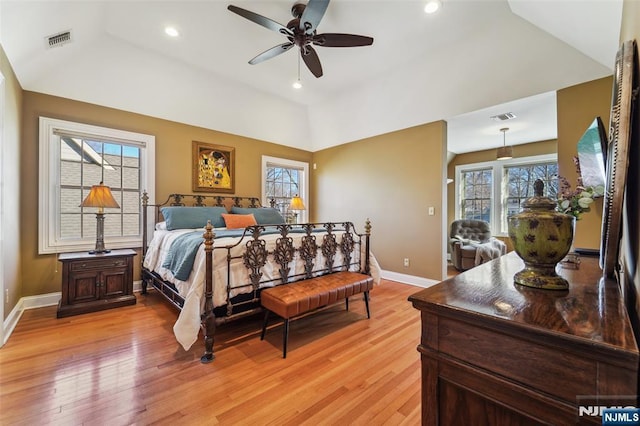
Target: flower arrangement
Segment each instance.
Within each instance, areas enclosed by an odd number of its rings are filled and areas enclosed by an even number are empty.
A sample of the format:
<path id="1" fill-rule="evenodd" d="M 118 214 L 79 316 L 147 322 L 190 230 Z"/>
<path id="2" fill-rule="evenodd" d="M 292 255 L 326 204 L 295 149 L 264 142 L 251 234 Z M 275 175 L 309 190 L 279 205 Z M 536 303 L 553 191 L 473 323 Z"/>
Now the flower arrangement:
<path id="1" fill-rule="evenodd" d="M 578 157 L 574 155 L 573 160 L 578 175 L 576 188 L 572 190 L 571 186 L 565 177 L 558 176 L 560 183 L 556 210 L 563 213 L 573 215 L 578 221 L 582 214 L 590 211 L 590 207 L 593 202 L 595 197 L 604 196 L 604 187 L 600 186 L 589 186 L 585 187 L 582 182 L 580 166 Z"/>

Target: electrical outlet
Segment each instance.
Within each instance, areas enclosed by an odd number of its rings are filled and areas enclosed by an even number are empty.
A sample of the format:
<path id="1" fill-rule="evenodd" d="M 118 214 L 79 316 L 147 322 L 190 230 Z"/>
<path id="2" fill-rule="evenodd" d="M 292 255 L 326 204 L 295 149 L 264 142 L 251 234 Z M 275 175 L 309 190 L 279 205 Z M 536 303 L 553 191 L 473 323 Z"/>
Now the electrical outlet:
<path id="1" fill-rule="evenodd" d="M 5 304 L 9 303 L 9 289 L 5 289 Z"/>
<path id="2" fill-rule="evenodd" d="M 404 267 L 409 267 L 410 263 L 409 258 L 404 258 Z"/>

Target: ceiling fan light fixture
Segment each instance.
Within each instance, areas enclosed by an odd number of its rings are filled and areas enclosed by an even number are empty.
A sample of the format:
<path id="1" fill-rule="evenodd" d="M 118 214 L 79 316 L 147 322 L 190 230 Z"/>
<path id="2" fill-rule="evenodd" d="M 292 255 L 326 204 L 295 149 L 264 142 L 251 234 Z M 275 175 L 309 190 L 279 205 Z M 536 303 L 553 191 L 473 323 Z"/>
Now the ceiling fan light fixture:
<path id="1" fill-rule="evenodd" d="M 301 89 L 303 87 L 301 82 L 300 80 L 296 80 L 292 85 L 293 88 L 296 89 Z"/>
<path id="2" fill-rule="evenodd" d="M 430 14 L 432 14 L 436 12 L 440 9 L 442 5 L 441 0 L 429 0 L 425 5 L 424 9 L 425 13 Z"/>

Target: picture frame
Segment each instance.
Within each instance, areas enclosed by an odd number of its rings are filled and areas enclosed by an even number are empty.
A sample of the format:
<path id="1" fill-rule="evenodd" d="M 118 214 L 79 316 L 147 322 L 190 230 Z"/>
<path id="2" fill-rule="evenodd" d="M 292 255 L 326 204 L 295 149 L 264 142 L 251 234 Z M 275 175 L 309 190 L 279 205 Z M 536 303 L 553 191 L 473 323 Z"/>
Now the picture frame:
<path id="1" fill-rule="evenodd" d="M 234 193 L 235 189 L 235 148 L 226 146 L 218 145 L 197 141 L 192 141 L 192 191 L 197 192 Z"/>

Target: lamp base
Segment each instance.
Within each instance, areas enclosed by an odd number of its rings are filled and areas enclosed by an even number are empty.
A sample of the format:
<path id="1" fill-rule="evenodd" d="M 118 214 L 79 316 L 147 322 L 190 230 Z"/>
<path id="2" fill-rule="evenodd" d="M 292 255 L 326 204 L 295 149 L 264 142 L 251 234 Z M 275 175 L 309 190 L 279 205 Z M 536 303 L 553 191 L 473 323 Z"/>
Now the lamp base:
<path id="1" fill-rule="evenodd" d="M 100 254 L 109 253 L 112 251 L 109 249 L 105 249 L 101 250 L 92 250 L 87 253 L 91 254 Z"/>

